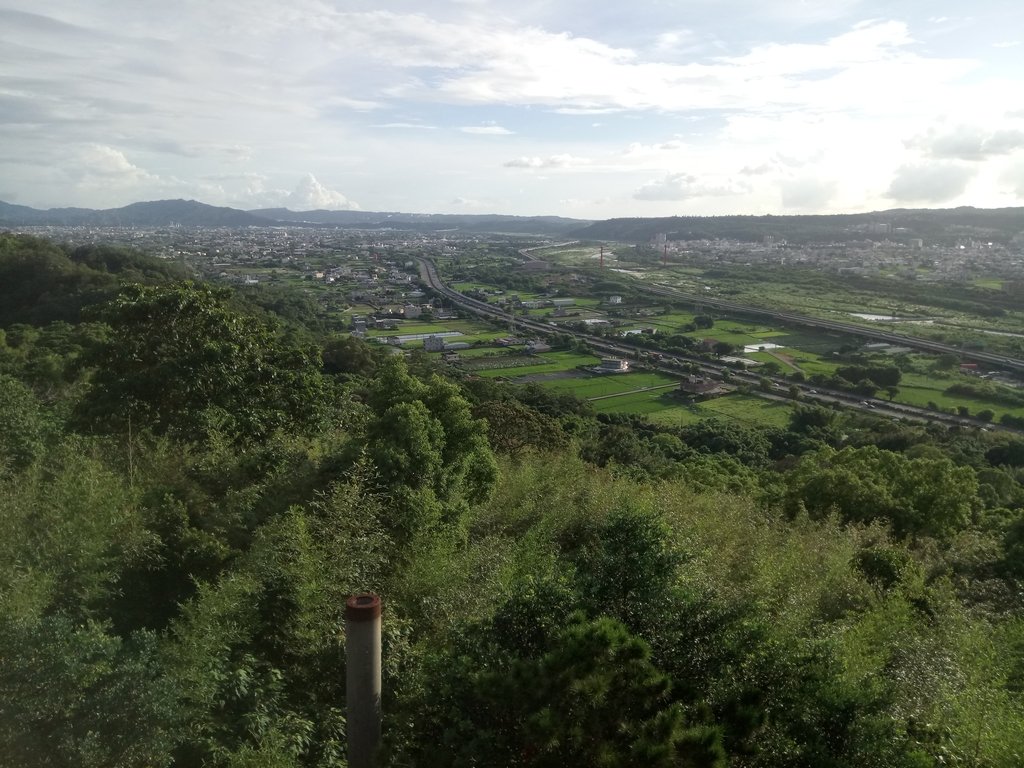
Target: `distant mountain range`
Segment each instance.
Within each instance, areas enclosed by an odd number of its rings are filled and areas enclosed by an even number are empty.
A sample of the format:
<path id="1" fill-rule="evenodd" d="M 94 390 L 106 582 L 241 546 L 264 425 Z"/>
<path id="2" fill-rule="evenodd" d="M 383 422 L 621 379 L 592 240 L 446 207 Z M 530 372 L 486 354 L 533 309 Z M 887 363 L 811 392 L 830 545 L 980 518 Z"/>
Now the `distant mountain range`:
<path id="1" fill-rule="evenodd" d="M 970 239 L 1006 243 L 1015 238 L 1024 239 L 1024 207 L 993 209 L 961 207 L 950 209 L 895 209 L 861 214 L 636 218 L 619 218 L 595 222 L 572 233 L 576 238 L 637 243 L 649 242 L 657 234 L 664 234 L 668 240 L 694 240 L 724 238 L 757 243 L 771 237 L 777 242 L 808 243 L 842 242 L 860 239 L 905 241 L 918 238 L 931 242 L 953 242 Z"/>
<path id="2" fill-rule="evenodd" d="M 1016 238 L 1024 239 L 1024 208 L 981 209 L 968 207 L 949 209 L 898 209 L 861 214 L 776 216 L 743 216 L 626 218 L 592 221 L 551 216 L 532 217 L 500 215 L 421 214 L 322 210 L 295 212 L 282 208 L 246 211 L 183 200 L 140 202 L 114 209 L 62 208 L 43 210 L 0 202 L 0 226 L 15 226 L 234 227 L 297 226 L 380 230 L 385 229 L 431 233 L 454 231 L 473 234 L 500 233 L 578 239 L 644 243 L 663 233 L 669 241 L 726 238 L 757 243 L 767 238 L 798 243 L 890 238 L 896 240 L 920 238 L 933 242 L 952 242 L 969 238 L 1004 243 Z"/>
<path id="3" fill-rule="evenodd" d="M 552 216 L 534 217 L 490 215 L 411 214 L 401 213 L 322 210 L 295 212 L 282 208 L 247 211 L 183 200 L 166 200 L 135 203 L 121 208 L 98 210 L 79 208 L 62 208 L 43 210 L 0 202 L 0 226 L 89 226 L 164 227 L 168 226 L 201 227 L 263 227 L 277 225 L 428 232 L 455 231 L 474 233 L 499 233 L 559 236 L 590 224 L 587 220 L 571 219 Z"/>
<path id="4" fill-rule="evenodd" d="M 216 207 L 194 201 L 178 200 L 158 201 L 134 203 L 120 208 L 100 210 L 80 208 L 61 208 L 42 210 L 0 202 L 0 225 L 15 226 L 98 226 L 155 227 L 176 225 L 202 227 L 230 227 L 267 226 L 267 221 L 244 211 L 225 207 Z"/>

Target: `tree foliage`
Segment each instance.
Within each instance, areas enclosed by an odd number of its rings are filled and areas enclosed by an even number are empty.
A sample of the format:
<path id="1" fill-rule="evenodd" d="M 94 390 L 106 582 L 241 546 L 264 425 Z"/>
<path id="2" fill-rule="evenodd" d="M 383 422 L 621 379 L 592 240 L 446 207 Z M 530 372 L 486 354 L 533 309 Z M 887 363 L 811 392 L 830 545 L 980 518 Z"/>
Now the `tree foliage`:
<path id="1" fill-rule="evenodd" d="M 318 350 L 284 342 L 271 326 L 230 306 L 228 292 L 192 283 L 155 287 L 129 286 L 112 303 L 101 310 L 100 317 L 112 327 L 112 335 L 90 362 L 98 369 L 80 411 L 85 423 L 106 430 L 126 431 L 131 428 L 193 440 L 218 430 L 240 440 L 260 439 L 278 429 L 313 426 L 324 416 L 328 389 L 319 372 Z"/>
<path id="2" fill-rule="evenodd" d="M 861 522 L 882 520 L 890 523 L 898 535 L 947 537 L 967 523 L 977 498 L 978 483 L 974 472 L 966 467 L 957 467 L 948 459 L 907 458 L 900 454 L 869 446 L 864 448 L 824 449 L 804 457 L 787 480 L 787 507 L 794 512 L 801 507 L 817 517 L 836 509 L 845 520 Z"/>
<path id="3" fill-rule="evenodd" d="M 288 314 L 297 325 L 315 306 L 278 292 L 252 298 L 194 283 L 120 288 L 122 280 L 160 279 L 137 255 L 118 249 L 69 250 L 5 234 L 0 249 L 10 321 L 0 336 L 0 763 L 30 766 L 281 766 L 331 768 L 346 765 L 343 601 L 352 592 L 374 590 L 384 598 L 385 761 L 398 765 L 639 765 L 833 768 L 1020 765 L 1024 741 L 1023 448 L 1005 433 L 883 423 L 814 406 L 797 406 L 786 429 L 707 422 L 673 428 L 630 415 L 596 414 L 587 402 L 542 387 L 442 378 L 427 358 L 385 359 L 354 339 L 328 338 L 322 362 L 306 328 L 280 329 L 264 310 Z M 111 296 L 88 323 L 60 322 L 51 309 Z M 32 325 L 35 300 L 46 322 Z"/>

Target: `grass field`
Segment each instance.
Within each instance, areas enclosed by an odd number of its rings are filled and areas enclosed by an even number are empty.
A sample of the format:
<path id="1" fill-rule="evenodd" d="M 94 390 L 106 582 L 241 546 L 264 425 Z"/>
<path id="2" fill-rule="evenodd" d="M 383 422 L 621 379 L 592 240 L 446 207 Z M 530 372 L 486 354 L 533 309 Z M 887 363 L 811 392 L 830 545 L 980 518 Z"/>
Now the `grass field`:
<path id="1" fill-rule="evenodd" d="M 474 371 L 478 375 L 484 377 L 500 377 L 505 376 L 515 378 L 530 375 L 553 373 L 570 370 L 582 365 L 599 365 L 600 359 L 591 355 L 583 355 L 573 352 L 548 352 L 537 356 L 546 361 L 536 365 L 511 369 L 503 369 L 499 368 Z"/>
<path id="2" fill-rule="evenodd" d="M 635 414 L 648 416 L 660 413 L 670 409 L 685 411 L 685 406 L 667 399 L 665 395 L 666 390 L 655 390 L 653 391 L 633 393 L 611 398 L 593 401 L 592 406 L 597 412 Z M 693 421 L 700 420 L 696 416 Z"/>
<path id="3" fill-rule="evenodd" d="M 451 287 L 458 291 L 479 290 L 504 290 L 495 286 L 483 283 L 465 281 L 463 282 L 456 282 L 451 284 Z"/>
<path id="4" fill-rule="evenodd" d="M 750 359 L 764 363 L 776 363 L 784 375 L 798 370 L 798 367 L 790 364 L 779 357 L 793 358 L 795 350 L 783 348 L 774 351 L 776 356 L 769 352 L 761 352 L 749 353 L 744 356 Z"/>
<path id="5" fill-rule="evenodd" d="M 693 314 L 671 313 L 649 317 L 629 318 L 629 325 L 625 326 L 623 330 L 647 328 L 652 327 L 665 334 L 673 334 L 680 333 L 682 327 L 693 322 Z"/>
<path id="6" fill-rule="evenodd" d="M 734 394 L 699 403 L 692 406 L 676 405 L 648 413 L 648 418 L 654 422 L 667 425 L 684 425 L 707 418 L 719 418 L 736 420 L 744 423 L 784 427 L 788 422 L 793 405 L 766 400 L 752 395 Z"/>
<path id="7" fill-rule="evenodd" d="M 793 364 L 807 375 L 820 374 L 831 375 L 839 365 L 823 358 L 819 355 L 804 349 L 787 348 L 782 352 L 792 358 Z"/>
<path id="8" fill-rule="evenodd" d="M 728 419 L 751 425 L 766 425 L 784 427 L 788 422 L 792 405 L 785 403 L 778 403 L 747 395 L 735 394 L 691 405 L 684 404 L 660 391 L 638 392 L 591 402 L 597 412 L 638 414 L 645 416 L 652 422 L 668 426 L 682 426 L 710 418 Z"/>
<path id="9" fill-rule="evenodd" d="M 770 341 L 781 344 L 778 339 L 785 336 L 786 332 L 766 326 L 737 321 L 725 320 L 717 320 L 711 329 L 700 329 L 684 334 L 690 338 L 697 339 L 711 338 L 740 347 L 757 344 L 761 342 Z"/>
<path id="10" fill-rule="evenodd" d="M 542 383 L 547 388 L 560 391 L 570 391 L 578 397 L 585 399 L 596 397 L 601 397 L 648 387 L 674 385 L 679 379 L 665 374 L 645 372 L 622 374 L 596 375 L 575 379 L 563 379 Z M 609 400 L 619 400 L 617 396 Z"/>
<path id="11" fill-rule="evenodd" d="M 479 347 L 458 351 L 461 358 L 479 358 L 491 356 L 496 360 L 500 360 L 508 356 L 517 356 L 522 354 L 522 347 L 514 347 L 511 352 L 503 348 L 489 347 Z M 440 356 L 440 352 L 436 353 L 430 353 Z"/>
<path id="12" fill-rule="evenodd" d="M 945 409 L 953 409 L 960 405 L 967 406 L 971 414 L 990 408 L 995 414 L 996 422 L 1004 412 L 1016 416 L 1024 416 L 1024 407 L 1011 407 L 998 402 L 981 398 L 973 398 L 960 395 L 953 396 L 945 394 L 945 389 L 963 379 L 952 377 L 905 373 L 899 386 L 899 392 L 893 400 L 920 407 L 926 407 L 930 401 Z"/>

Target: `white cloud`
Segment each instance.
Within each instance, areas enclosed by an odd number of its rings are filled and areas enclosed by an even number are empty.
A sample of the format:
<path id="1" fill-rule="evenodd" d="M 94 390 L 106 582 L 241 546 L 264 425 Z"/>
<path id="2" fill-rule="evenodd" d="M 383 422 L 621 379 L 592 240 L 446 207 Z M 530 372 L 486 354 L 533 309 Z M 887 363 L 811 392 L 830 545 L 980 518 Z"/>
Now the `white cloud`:
<path id="1" fill-rule="evenodd" d="M 640 142 L 634 142 L 628 145 L 623 153 L 625 157 L 636 158 L 652 155 L 656 155 L 662 152 L 681 149 L 686 145 L 683 141 L 677 138 L 652 144 L 647 144 Z"/>
<path id="2" fill-rule="evenodd" d="M 123 152 L 109 146 L 96 144 L 83 148 L 78 157 L 79 163 L 75 170 L 86 176 L 98 176 L 113 182 L 126 183 L 135 183 L 158 178 L 138 166 L 130 162 Z"/>
<path id="3" fill-rule="evenodd" d="M 299 183 L 294 191 L 286 197 L 285 204 L 288 208 L 299 211 L 310 210 L 359 210 L 360 206 L 347 198 L 344 194 L 328 188 L 319 182 L 312 173 L 308 173 Z"/>
<path id="4" fill-rule="evenodd" d="M 651 181 L 639 188 L 633 195 L 634 199 L 646 201 L 677 201 L 688 200 L 693 198 L 715 196 L 726 196 L 740 194 L 743 190 L 735 186 L 714 186 L 700 183 L 695 176 L 681 172 L 679 173 L 668 173 L 661 179 Z"/>
<path id="5" fill-rule="evenodd" d="M 371 125 L 372 128 L 393 129 L 410 129 L 435 130 L 436 126 L 417 123 L 397 122 Z"/>
<path id="6" fill-rule="evenodd" d="M 758 45 L 743 55 L 677 63 L 644 59 L 633 49 L 615 46 L 590 38 L 495 20 L 486 22 L 476 18 L 456 24 L 423 15 L 375 11 L 340 13 L 330 18 L 332 47 L 351 56 L 364 56 L 389 70 L 416 74 L 395 78 L 393 94 L 435 102 L 465 104 L 540 105 L 565 113 L 590 113 L 624 109 L 683 111 L 738 107 L 775 110 L 786 106 L 809 105 L 825 95 L 834 103 L 866 105 L 884 95 L 884 90 L 896 90 L 886 101 L 913 99 L 924 89 L 930 92 L 974 66 L 969 61 L 928 58 L 916 52 L 906 22 L 872 20 L 820 43 L 775 43 Z M 879 89 L 879 67 L 889 69 L 885 89 Z M 663 42 L 683 33 L 669 31 Z"/>
<path id="7" fill-rule="evenodd" d="M 885 196 L 899 202 L 936 204 L 947 202 L 954 199 L 963 193 L 974 173 L 970 168 L 950 163 L 923 164 L 908 165 L 898 168 Z"/>
<path id="8" fill-rule="evenodd" d="M 1005 187 L 1009 188 L 1016 197 L 1024 200 L 1024 158 L 1007 167 L 1003 172 L 999 180 Z"/>
<path id="9" fill-rule="evenodd" d="M 659 33 L 655 39 L 654 46 L 655 51 L 661 53 L 670 53 L 679 49 L 691 46 L 697 41 L 697 36 L 692 30 L 686 29 L 678 29 L 674 30 L 670 30 Z"/>
<path id="10" fill-rule="evenodd" d="M 829 203 L 836 194 L 838 186 L 834 180 L 806 176 L 801 178 L 782 181 L 781 187 L 783 208 L 815 211 L 826 209 Z"/>
<path id="11" fill-rule="evenodd" d="M 513 132 L 501 126 L 490 124 L 492 125 L 468 126 L 464 126 L 458 129 L 464 133 L 482 135 L 511 135 Z"/>
<path id="12" fill-rule="evenodd" d="M 377 210 L 439 210 L 461 196 L 528 213 L 557 212 L 563 201 L 585 201 L 596 215 L 670 214 L 679 198 L 699 212 L 775 212 L 786 206 L 817 212 L 892 205 L 882 193 L 941 196 L 962 187 L 959 203 L 1004 202 L 1019 176 L 1003 177 L 1022 155 L 1024 73 L 1013 59 L 1015 32 L 991 0 L 980 0 L 976 20 L 957 17 L 938 27 L 926 19 L 949 9 L 906 7 L 897 14 L 880 0 L 782 1 L 694 0 L 683 17 L 674 2 L 587 6 L 580 0 L 551 4 L 488 0 L 443 3 L 239 0 L 161 4 L 123 0 L 33 0 L 31 12 L 0 9 L 5 45 L 0 47 L 0 139 L 3 185 L 31 205 L 114 205 L 166 196 L 209 195 L 209 202 L 350 208 L 353 199 Z M 297 193 L 288 189 L 307 167 L 342 184 L 345 195 L 314 180 Z M 918 183 L 938 161 L 930 193 Z M 526 171 L 494 173 L 500 165 Z"/>
<path id="13" fill-rule="evenodd" d="M 961 125 L 950 131 L 940 133 L 932 131 L 914 138 L 907 144 L 911 147 L 919 148 L 932 157 L 940 159 L 956 159 L 970 161 L 980 161 L 995 156 L 1009 154 L 1024 147 L 1024 130 L 1013 128 L 1003 128 L 992 131 L 973 126 Z"/>
<path id="14" fill-rule="evenodd" d="M 505 162 L 503 167 L 536 169 L 547 168 L 563 168 L 588 164 L 590 160 L 586 158 L 576 157 L 569 154 L 559 154 L 546 157 L 532 156 L 523 156 Z"/>
<path id="15" fill-rule="evenodd" d="M 449 205 L 453 207 L 476 210 L 480 210 L 488 206 L 487 204 L 480 200 L 461 196 L 457 196 L 449 201 Z"/>

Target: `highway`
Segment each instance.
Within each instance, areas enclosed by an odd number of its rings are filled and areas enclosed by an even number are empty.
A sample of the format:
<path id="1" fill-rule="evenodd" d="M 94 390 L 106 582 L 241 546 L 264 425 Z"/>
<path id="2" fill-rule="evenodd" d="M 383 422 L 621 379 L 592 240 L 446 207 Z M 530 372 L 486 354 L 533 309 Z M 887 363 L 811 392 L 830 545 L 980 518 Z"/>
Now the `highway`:
<path id="1" fill-rule="evenodd" d="M 642 290 L 675 300 L 746 315 L 764 318 L 787 324 L 839 332 L 936 353 L 952 353 L 962 358 L 1024 373 L 1024 360 L 1017 359 L 978 350 L 965 349 L 944 343 L 866 327 L 858 324 L 833 321 L 787 312 L 778 311 L 734 303 L 711 297 L 688 294 L 663 285 L 639 283 L 637 287 Z"/>
<path id="2" fill-rule="evenodd" d="M 781 377 L 764 376 L 700 358 L 659 352 L 661 360 L 640 360 L 650 353 L 649 349 L 624 342 L 572 331 L 556 325 L 517 316 L 514 321 L 517 326 L 545 336 L 561 333 L 571 335 L 581 340 L 600 353 L 637 360 L 642 367 L 680 377 L 690 371 L 679 368 L 696 366 L 700 373 L 720 379 L 725 375 L 732 383 L 749 385 L 751 394 L 770 400 L 792 402 L 792 397 L 778 393 L 789 391 L 792 386 L 799 387 L 801 400 L 827 406 L 837 404 L 879 417 L 923 423 L 939 422 L 947 425 L 1015 432 L 1021 431 L 1002 425 L 873 398 L 866 399 L 860 396 L 805 383 L 796 383 Z M 468 297 L 447 285 L 439 276 L 434 262 L 422 257 L 417 257 L 421 279 L 430 288 L 459 307 L 485 318 L 507 322 L 514 318 L 510 314 L 486 302 Z M 767 392 L 760 389 L 761 380 L 766 378 L 772 383 L 773 391 Z M 786 313 L 770 313 L 779 320 L 787 317 Z"/>

